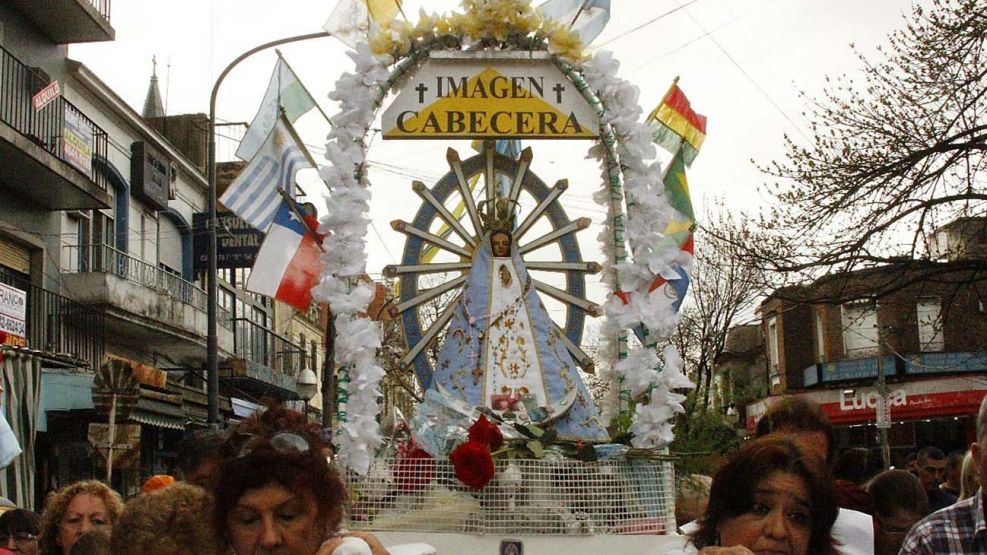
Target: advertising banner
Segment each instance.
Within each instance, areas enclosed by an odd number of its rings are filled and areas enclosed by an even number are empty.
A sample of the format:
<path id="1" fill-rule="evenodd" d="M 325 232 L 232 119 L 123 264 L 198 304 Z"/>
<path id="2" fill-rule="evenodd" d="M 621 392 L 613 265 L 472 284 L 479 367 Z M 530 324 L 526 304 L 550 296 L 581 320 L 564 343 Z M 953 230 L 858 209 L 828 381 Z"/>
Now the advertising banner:
<path id="1" fill-rule="evenodd" d="M 35 111 L 39 111 L 60 96 L 60 87 L 57 81 L 53 81 L 36 93 L 32 98 L 32 105 Z"/>
<path id="2" fill-rule="evenodd" d="M 88 177 L 92 177 L 93 136 L 92 128 L 87 120 L 67 103 L 64 110 L 63 144 L 63 159 Z"/>
<path id="3" fill-rule="evenodd" d="M 7 334 L 6 344 L 18 346 L 26 346 L 26 328 L 27 296 L 25 291 L 0 283 L 0 330 Z"/>

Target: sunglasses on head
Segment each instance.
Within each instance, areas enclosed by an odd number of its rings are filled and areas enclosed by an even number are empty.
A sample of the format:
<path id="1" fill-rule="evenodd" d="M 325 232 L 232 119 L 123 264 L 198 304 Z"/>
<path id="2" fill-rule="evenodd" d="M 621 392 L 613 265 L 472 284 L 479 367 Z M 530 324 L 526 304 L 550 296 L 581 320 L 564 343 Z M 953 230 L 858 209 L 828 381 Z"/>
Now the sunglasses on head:
<path id="1" fill-rule="evenodd" d="M 311 447 L 309 443 L 305 438 L 298 434 L 293 432 L 279 432 L 268 438 L 268 437 L 252 434 L 241 434 L 239 446 L 236 451 L 235 458 L 242 458 L 247 456 L 254 452 L 257 448 L 265 447 L 282 454 L 305 454 L 311 451 Z"/>
<path id="2" fill-rule="evenodd" d="M 24 531 L 19 533 L 15 533 L 0 535 L 0 544 L 5 544 L 12 540 L 18 544 L 35 541 L 39 538 L 35 535 Z"/>

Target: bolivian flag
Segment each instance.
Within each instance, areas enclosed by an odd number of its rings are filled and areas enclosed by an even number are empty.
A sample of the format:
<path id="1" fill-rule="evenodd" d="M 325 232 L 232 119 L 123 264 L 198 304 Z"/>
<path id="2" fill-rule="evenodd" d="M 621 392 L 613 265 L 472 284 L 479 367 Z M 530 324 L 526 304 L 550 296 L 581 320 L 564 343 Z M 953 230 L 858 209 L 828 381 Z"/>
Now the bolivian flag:
<path id="1" fill-rule="evenodd" d="M 693 253 L 692 239 L 695 219 L 686 174 L 685 152 L 684 148 L 675 154 L 668 166 L 663 180 L 665 196 L 669 203 L 677 212 L 680 216 L 670 221 L 664 232 L 665 236 L 675 241 L 680 249 Z"/>
<path id="2" fill-rule="evenodd" d="M 686 167 L 690 166 L 697 155 L 705 139 L 706 133 L 706 117 L 695 112 L 691 107 L 689 101 L 678 86 L 676 79 L 661 102 L 651 113 L 645 123 L 654 124 L 653 141 L 673 153 L 677 153 L 681 149 L 683 162 Z"/>

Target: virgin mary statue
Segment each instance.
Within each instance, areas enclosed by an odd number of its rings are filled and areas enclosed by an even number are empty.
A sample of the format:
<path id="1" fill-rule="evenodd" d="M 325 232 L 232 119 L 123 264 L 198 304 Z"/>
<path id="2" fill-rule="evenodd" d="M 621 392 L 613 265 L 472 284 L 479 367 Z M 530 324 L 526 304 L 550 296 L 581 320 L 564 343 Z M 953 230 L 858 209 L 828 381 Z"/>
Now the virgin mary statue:
<path id="1" fill-rule="evenodd" d="M 605 441 L 609 439 L 596 408 L 577 370 L 577 366 L 532 285 L 531 280 L 504 218 L 500 223 L 492 222 L 473 253 L 469 276 L 456 307 L 436 364 L 432 382 L 445 393 L 461 399 L 471 405 L 491 409 L 508 419 L 553 425 L 560 438 L 571 440 Z"/>

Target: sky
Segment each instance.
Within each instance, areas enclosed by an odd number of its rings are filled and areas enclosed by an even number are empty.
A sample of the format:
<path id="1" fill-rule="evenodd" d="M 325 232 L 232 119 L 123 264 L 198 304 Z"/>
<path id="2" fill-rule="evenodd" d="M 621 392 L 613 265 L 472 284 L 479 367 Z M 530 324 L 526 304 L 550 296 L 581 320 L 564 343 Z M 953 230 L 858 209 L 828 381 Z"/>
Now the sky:
<path id="1" fill-rule="evenodd" d="M 612 51 L 621 64 L 619 75 L 640 87 L 639 103 L 645 115 L 655 107 L 675 77 L 696 111 L 708 116 L 707 139 L 688 176 L 697 215 L 719 199 L 731 210 L 755 213 L 770 201 L 758 189 L 767 180 L 752 161 L 763 164 L 784 156 L 782 140 L 785 133 L 804 145 L 809 141 L 807 106 L 799 91 L 820 97 L 828 75 L 859 75 L 860 63 L 849 44 L 871 56 L 892 30 L 901 27 L 912 2 L 905 0 L 611 0 L 611 21 L 591 47 Z M 143 106 L 154 56 L 168 115 L 206 111 L 214 80 L 229 62 L 252 47 L 277 38 L 320 31 L 336 0 L 171 0 L 165 3 L 148 0 L 114 1 L 111 22 L 117 33 L 114 42 L 72 45 L 68 56 L 84 63 L 139 112 Z M 441 141 L 381 141 L 375 136 L 370 147 L 373 227 L 368 238 L 368 271 L 373 275 L 400 258 L 404 240 L 387 223 L 394 219 L 412 219 L 420 201 L 409 189 L 412 178 L 431 184 L 448 170 L 443 152 L 450 145 L 468 157 L 468 143 Z M 561 200 L 570 218 L 589 216 L 598 224 L 605 214 L 590 198 L 599 185 L 599 168 L 585 158 L 589 142 L 530 141 L 535 159 L 531 168 L 548 184 L 567 177 L 571 187 Z M 330 37 L 281 46 L 282 53 L 327 114 L 332 115 L 337 107 L 327 96 L 340 74 L 353 69 L 343 44 Z M 219 121 L 249 123 L 259 105 L 276 59 L 273 49 L 254 55 L 234 68 L 220 87 L 216 112 Z M 318 161 L 330 126 L 314 109 L 295 124 Z M 414 22 L 420 6 L 439 13 L 458 8 L 458 1 L 404 1 L 405 13 Z M 593 229 L 580 235 L 580 244 L 586 260 L 600 260 Z M 300 185 L 314 198 L 325 188 L 313 173 L 300 177 Z M 601 303 L 605 294 L 591 279 L 590 297 Z M 220 145 L 219 159 L 229 159 L 233 149 Z"/>

